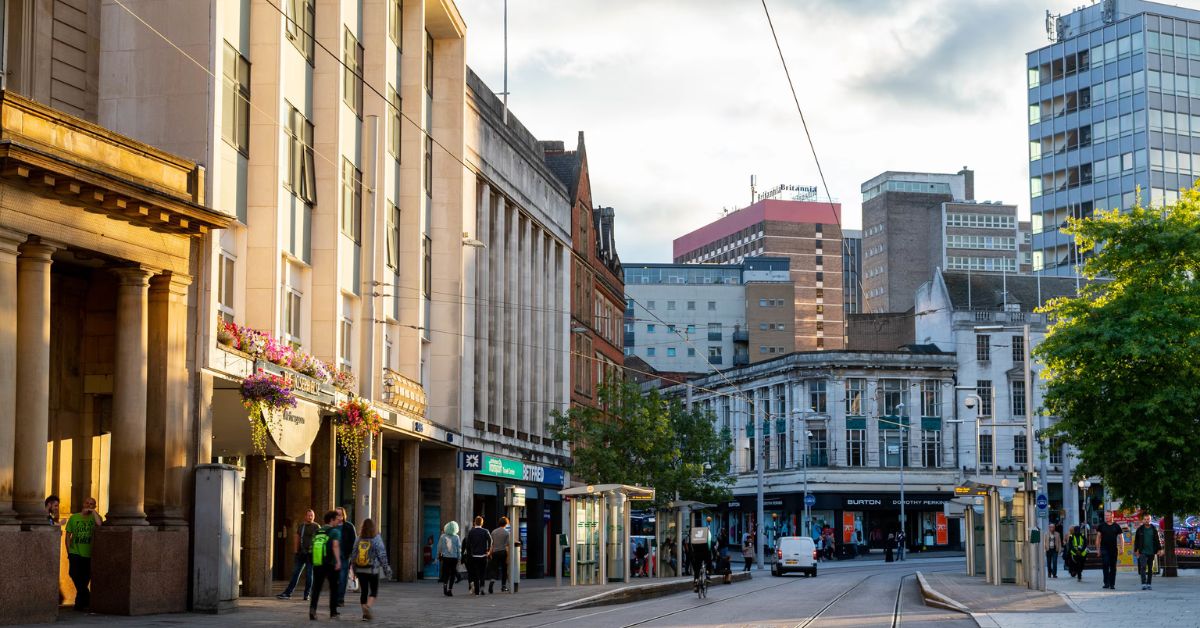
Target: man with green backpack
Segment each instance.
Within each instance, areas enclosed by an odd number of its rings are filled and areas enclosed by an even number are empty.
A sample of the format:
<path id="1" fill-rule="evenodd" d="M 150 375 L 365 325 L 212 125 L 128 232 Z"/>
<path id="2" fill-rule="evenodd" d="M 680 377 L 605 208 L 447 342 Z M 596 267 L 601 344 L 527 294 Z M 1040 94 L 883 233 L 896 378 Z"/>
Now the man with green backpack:
<path id="1" fill-rule="evenodd" d="M 329 511 L 323 516 L 324 525 L 313 538 L 312 551 L 314 574 L 314 585 L 310 599 L 309 619 L 314 620 L 324 584 L 329 584 L 330 600 L 330 618 L 337 617 L 338 589 L 338 578 L 342 565 L 340 514 L 335 511 Z"/>

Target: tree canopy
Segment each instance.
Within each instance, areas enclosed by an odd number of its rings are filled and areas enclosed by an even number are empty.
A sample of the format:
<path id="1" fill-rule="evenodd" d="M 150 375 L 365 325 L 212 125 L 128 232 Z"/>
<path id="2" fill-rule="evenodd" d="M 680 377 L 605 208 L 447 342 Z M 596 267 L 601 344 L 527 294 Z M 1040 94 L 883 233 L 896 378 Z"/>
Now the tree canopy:
<path id="1" fill-rule="evenodd" d="M 1081 461 L 1077 474 L 1101 476 L 1110 494 L 1161 515 L 1200 510 L 1200 247 L 1200 192 L 1188 189 L 1176 205 L 1163 208 L 1136 207 L 1127 212 L 1098 212 L 1094 218 L 1070 221 L 1068 228 L 1081 250 L 1096 250 L 1083 266 L 1083 273 L 1090 281 L 1078 297 L 1054 300 L 1043 309 L 1055 320 L 1035 354 L 1046 364 L 1047 390 L 1043 404 L 1048 412 L 1061 418 L 1052 431 L 1079 450 Z"/>
<path id="2" fill-rule="evenodd" d="M 657 390 L 643 392 L 636 383 L 612 380 L 599 387 L 598 398 L 600 408 L 574 407 L 565 413 L 556 412 L 550 430 L 553 437 L 571 443 L 572 459 L 570 470 L 577 479 L 589 483 L 617 483 L 654 487 L 659 504 L 678 498 L 713 503 L 729 498 L 732 479 L 729 473 L 729 461 L 732 448 L 730 435 L 717 432 L 712 416 L 697 409 L 689 410 L 677 400 L 664 398 Z"/>

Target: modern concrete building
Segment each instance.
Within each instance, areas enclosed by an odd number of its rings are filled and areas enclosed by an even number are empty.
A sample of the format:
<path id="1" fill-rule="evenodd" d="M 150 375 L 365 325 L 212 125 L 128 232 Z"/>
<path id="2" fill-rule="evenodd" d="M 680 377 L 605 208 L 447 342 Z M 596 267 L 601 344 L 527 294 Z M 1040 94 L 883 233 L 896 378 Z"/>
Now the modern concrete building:
<path id="1" fill-rule="evenodd" d="M 546 163 L 567 188 L 572 196 L 571 229 L 572 236 L 571 291 L 571 403 L 576 406 L 598 406 L 597 389 L 602 382 L 621 375 L 620 370 L 624 360 L 621 327 L 624 307 L 624 284 L 623 273 L 615 242 L 615 209 L 608 207 L 594 207 L 584 136 L 580 131 L 575 150 L 567 151 L 561 141 L 542 142 Z"/>
<path id="2" fill-rule="evenodd" d="M 1042 416 L 1041 407 L 1044 388 L 1041 363 L 1026 363 L 1025 356 L 1041 343 L 1048 326 L 1046 315 L 1034 311 L 1053 298 L 1075 296 L 1078 284 L 1074 278 L 1025 275 L 1019 276 L 938 271 L 916 292 L 916 307 L 927 314 L 915 318 L 916 342 L 932 345 L 955 356 L 958 387 L 954 414 L 965 422 L 955 427 L 962 448 L 958 465 L 965 479 L 980 477 L 993 484 L 1007 479 L 1013 486 L 1021 482 L 1029 460 L 1033 460 L 1040 477 L 1045 478 L 1051 523 L 1079 524 L 1078 495 L 1073 481 L 1074 463 L 1068 447 L 1048 447 L 1043 460 L 1043 444 L 1035 438 L 1032 452 L 1027 444 L 1025 425 L 1029 417 L 1035 431 L 1049 427 L 1057 418 Z M 1029 347 L 1026 351 L 1024 326 L 1029 325 Z M 968 397 L 973 397 L 974 407 L 967 406 Z"/>
<path id="3" fill-rule="evenodd" d="M 863 305 L 862 282 L 862 230 L 843 230 L 843 291 L 844 301 L 843 310 L 846 317 L 861 313 Z"/>
<path id="4" fill-rule="evenodd" d="M 974 173 L 965 168 L 956 174 L 885 172 L 862 184 L 863 199 L 862 280 L 865 314 L 906 312 L 912 307 L 914 292 L 937 268 L 978 272 L 1017 273 L 1021 268 L 1019 249 L 1026 236 L 1019 229 L 1016 206 L 996 201 L 974 201 Z"/>
<path id="5" fill-rule="evenodd" d="M 690 386 L 693 403 L 711 414 L 718 428 L 732 434 L 734 449 L 730 462 L 735 473 L 734 498 L 718 508 L 721 523 L 734 539 L 756 528 L 758 465 L 764 466 L 764 539 L 769 549 L 778 537 L 810 533 L 828 526 L 837 531 L 841 551 L 882 550 L 889 535 L 900 529 L 900 466 L 904 466 L 904 498 L 909 546 L 958 548 L 963 537 L 959 522 L 947 519 L 948 506 L 960 477 L 960 449 L 965 443 L 957 438 L 953 401 L 955 357 L 934 347 L 916 345 L 905 351 L 847 351 L 799 352 L 702 378 L 666 389 L 667 394 L 684 399 Z M 807 526 L 804 517 L 805 490 L 815 497 Z"/>
<path id="6" fill-rule="evenodd" d="M 673 259 L 675 263 L 705 263 L 718 264 L 739 263 L 749 256 L 788 257 L 793 286 L 795 319 L 793 325 L 796 350 L 838 349 L 844 346 L 843 288 L 842 269 L 843 260 L 840 204 L 831 202 L 765 199 L 738 210 L 674 240 Z"/>
<path id="7" fill-rule="evenodd" d="M 1046 274 L 1071 276 L 1087 253 L 1076 251 L 1073 239 L 1061 231 L 1068 217 L 1088 217 L 1096 210 L 1132 207 L 1139 187 L 1143 202 L 1156 206 L 1177 201 L 1179 189 L 1191 187 L 1200 170 L 1200 114 L 1191 110 L 1190 103 L 1200 92 L 1200 72 L 1194 66 L 1200 55 L 1200 10 L 1139 0 L 1105 0 L 1057 17 L 1050 33 L 1053 43 L 1027 53 L 1030 179 L 1033 271 Z"/>
<path id="8" fill-rule="evenodd" d="M 746 258 L 744 264 L 630 264 L 625 267 L 627 305 L 625 312 L 624 351 L 626 356 L 637 356 L 659 372 L 703 374 L 752 363 L 794 351 L 792 284 L 787 258 L 763 258 Z"/>

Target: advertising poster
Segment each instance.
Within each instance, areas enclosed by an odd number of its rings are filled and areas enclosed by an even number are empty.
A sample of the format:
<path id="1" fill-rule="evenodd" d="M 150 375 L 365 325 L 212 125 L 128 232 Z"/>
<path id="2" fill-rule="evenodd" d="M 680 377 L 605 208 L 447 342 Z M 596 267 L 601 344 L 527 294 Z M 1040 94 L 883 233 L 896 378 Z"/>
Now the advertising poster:
<path id="1" fill-rule="evenodd" d="M 854 537 L 855 529 L 855 522 L 854 513 L 850 512 L 843 512 L 843 543 L 853 543 L 855 539 Z"/>
<path id="2" fill-rule="evenodd" d="M 937 512 L 935 521 L 936 531 L 936 545 L 946 545 L 949 543 L 948 536 L 948 527 L 945 513 L 941 512 Z"/>

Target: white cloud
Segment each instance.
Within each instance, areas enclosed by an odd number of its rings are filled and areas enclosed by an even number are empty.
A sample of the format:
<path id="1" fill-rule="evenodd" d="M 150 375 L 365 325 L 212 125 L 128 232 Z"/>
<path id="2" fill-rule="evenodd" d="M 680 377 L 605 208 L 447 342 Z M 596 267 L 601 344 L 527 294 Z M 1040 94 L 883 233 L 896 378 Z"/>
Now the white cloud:
<path id="1" fill-rule="evenodd" d="M 672 239 L 717 217 L 724 206 L 743 206 L 749 199 L 749 175 L 757 173 L 761 188 L 781 183 L 820 184 L 760 3 L 713 0 L 510 0 L 509 5 L 509 82 L 511 111 L 540 139 L 563 139 L 571 146 L 577 130 L 585 131 L 595 203 L 616 207 L 618 248 L 625 262 L 670 261 Z M 977 198 L 1015 202 L 1028 214 L 1024 53 L 1046 44 L 1043 10 L 1069 11 L 1065 0 L 930 0 L 917 3 L 892 0 L 767 0 L 833 197 L 843 203 L 846 228 L 859 227 L 860 182 L 888 169 L 954 172 L 966 164 L 975 170 Z M 503 89 L 502 3 L 495 0 L 457 0 L 468 26 L 468 64 L 496 91 Z"/>

